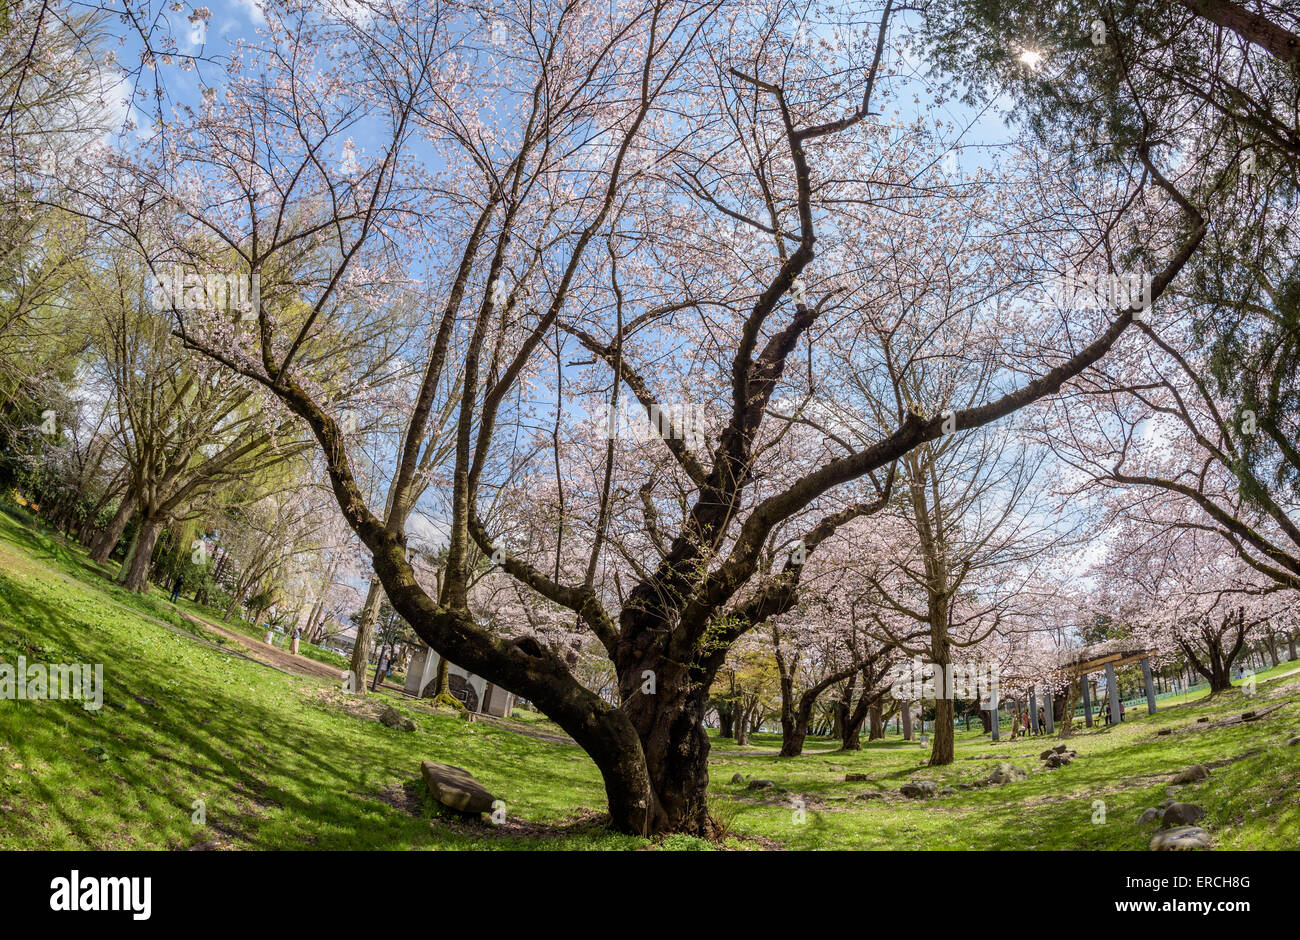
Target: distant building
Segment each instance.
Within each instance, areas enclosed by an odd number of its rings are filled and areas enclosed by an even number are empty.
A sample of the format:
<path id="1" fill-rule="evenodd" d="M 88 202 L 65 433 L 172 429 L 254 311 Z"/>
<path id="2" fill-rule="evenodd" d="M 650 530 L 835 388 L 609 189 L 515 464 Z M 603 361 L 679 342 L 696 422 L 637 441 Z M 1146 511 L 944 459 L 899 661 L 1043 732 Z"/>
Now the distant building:
<path id="1" fill-rule="evenodd" d="M 474 675 L 453 663 L 448 664 L 448 684 L 452 695 L 464 703 L 469 711 L 499 717 L 510 717 L 515 696 L 503 688 L 497 687 L 483 678 Z M 436 694 L 436 680 L 440 655 L 429 647 L 422 647 L 414 652 L 407 669 L 404 691 L 419 698 L 430 698 Z"/>

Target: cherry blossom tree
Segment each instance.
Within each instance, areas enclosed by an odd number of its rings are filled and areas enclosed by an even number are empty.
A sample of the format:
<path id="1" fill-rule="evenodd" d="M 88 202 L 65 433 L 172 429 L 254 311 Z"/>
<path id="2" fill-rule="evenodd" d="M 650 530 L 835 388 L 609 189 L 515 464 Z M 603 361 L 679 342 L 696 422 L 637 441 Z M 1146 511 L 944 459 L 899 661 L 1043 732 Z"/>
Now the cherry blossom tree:
<path id="1" fill-rule="evenodd" d="M 192 258 L 197 231 L 226 246 L 202 257 L 260 281 L 259 309 L 251 319 L 172 310 L 180 339 L 302 421 L 317 440 L 340 511 L 363 543 L 393 608 L 439 653 L 534 702 L 589 752 L 605 779 L 612 825 L 627 832 L 712 832 L 706 798 L 708 741 L 702 726 L 711 691 L 733 645 L 799 604 L 803 564 L 845 524 L 873 516 L 888 504 L 899 461 L 922 444 L 985 427 L 1052 394 L 1108 353 L 1147 303 L 1126 301 L 1016 330 L 985 393 L 942 414 L 934 403 L 897 399 L 865 441 L 847 441 L 773 405 L 814 392 L 801 367 L 819 359 L 813 344 L 889 293 L 894 270 L 859 251 L 855 231 L 899 229 L 889 200 L 942 154 L 934 139 L 876 119 L 888 98 L 890 2 L 881 10 L 831 13 L 829 54 L 810 58 L 796 43 L 788 10 L 748 4 L 659 2 L 615 8 L 572 1 L 543 8 L 509 4 L 494 31 L 472 9 L 376 1 L 364 26 L 301 6 L 268 15 L 256 70 L 234 57 L 227 94 L 177 124 L 154 164 L 121 169 L 121 197 L 101 211 L 150 258 Z M 402 351 L 422 364 L 385 500 L 368 498 L 343 413 L 378 359 L 391 289 L 412 268 L 436 286 L 426 329 Z M 531 633 L 502 637 L 471 611 L 471 588 L 484 558 L 578 624 L 599 644 L 617 676 L 617 703 L 585 687 L 571 671 L 572 652 Z M 1161 169 L 1160 146 L 1142 139 L 1105 224 L 1114 225 L 1141 192 L 1146 245 L 1162 255 L 1147 296 L 1159 300 L 1204 238 L 1204 216 Z M 432 591 L 410 560 L 406 527 L 439 408 L 451 394 L 454 358 L 461 371 L 453 408 L 456 447 L 447 458 L 448 544 L 443 573 Z M 491 507 L 528 504 L 525 484 L 549 463 L 556 487 L 546 535 L 496 530 Z M 625 401 L 654 419 L 660 431 L 647 440 L 574 447 Z M 699 436 L 675 399 L 717 419 Z M 860 367 L 879 369 L 878 349 L 863 349 Z M 991 354 L 998 316 L 983 318 Z M 1014 252 L 989 255 L 991 272 Z M 370 147 L 349 142 L 364 126 Z M 845 271 L 869 287 L 850 291 Z M 580 348 L 588 365 L 565 365 Z"/>

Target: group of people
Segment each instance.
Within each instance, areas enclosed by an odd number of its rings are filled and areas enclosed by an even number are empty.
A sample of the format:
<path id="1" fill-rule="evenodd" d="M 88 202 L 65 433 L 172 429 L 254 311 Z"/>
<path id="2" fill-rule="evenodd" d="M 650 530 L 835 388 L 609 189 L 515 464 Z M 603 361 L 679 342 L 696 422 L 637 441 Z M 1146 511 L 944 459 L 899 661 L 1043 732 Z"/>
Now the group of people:
<path id="1" fill-rule="evenodd" d="M 1014 715 L 1012 719 L 1012 729 L 1013 735 L 1022 734 L 1027 736 L 1034 732 L 1029 711 L 1022 709 L 1018 715 Z M 1044 707 L 1040 706 L 1037 712 L 1037 720 L 1038 734 L 1047 734 L 1046 715 Z"/>

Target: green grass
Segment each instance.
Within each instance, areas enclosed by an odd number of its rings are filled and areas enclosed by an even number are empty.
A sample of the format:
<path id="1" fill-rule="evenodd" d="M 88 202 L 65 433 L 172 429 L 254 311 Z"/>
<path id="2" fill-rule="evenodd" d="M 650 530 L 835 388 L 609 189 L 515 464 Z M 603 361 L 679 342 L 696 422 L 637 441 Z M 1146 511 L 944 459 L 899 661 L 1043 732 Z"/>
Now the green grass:
<path id="1" fill-rule="evenodd" d="M 612 834 L 598 824 L 605 802 L 599 774 L 579 748 L 515 732 L 559 733 L 544 716 L 521 710 L 510 723 L 462 721 L 401 697 L 380 695 L 416 719 L 415 734 L 387 729 L 357 709 L 377 710 L 375 698 L 363 706 L 324 679 L 291 676 L 224 651 L 217 636 L 181 616 L 159 592 L 135 596 L 109 583 L 81 552 L 0 513 L 0 662 L 104 663 L 104 708 L 88 712 L 76 701 L 0 701 L 0 846 L 7 848 L 184 848 L 209 841 L 236 848 L 710 849 L 700 840 L 676 837 L 657 842 Z M 1057 771 L 1039 771 L 1038 752 L 1056 741 L 1039 738 L 994 744 L 973 732 L 959 732 L 955 764 L 931 770 L 920 745 L 891 738 L 854 753 L 838 752 L 834 741 L 810 736 L 804 757 L 778 759 L 779 735 L 756 734 L 747 749 L 714 737 L 710 806 L 730 826 L 729 848 L 1144 849 L 1151 833 L 1134 825 L 1140 811 L 1165 799 L 1170 775 L 1193 763 L 1228 761 L 1203 782 L 1178 788 L 1178 798 L 1201 804 L 1220 848 L 1294 849 L 1300 842 L 1300 747 L 1279 746 L 1300 728 L 1300 676 L 1276 677 L 1300 666 L 1286 664 L 1256 677 L 1258 695 L 1249 699 L 1239 692 L 1177 704 L 1110 728 L 1090 729 L 1071 738 L 1080 758 Z M 433 809 L 417 770 L 423 758 L 464 766 L 505 801 L 509 822 L 503 828 L 445 818 Z M 914 803 L 898 795 L 899 785 L 917 778 L 953 787 L 986 775 L 1002 759 L 1031 770 L 1026 781 Z M 1285 706 L 1260 722 L 1217 728 L 1197 723 L 1279 703 Z M 729 782 L 735 772 L 775 780 L 783 792 L 751 791 Z M 1106 823 L 1093 823 L 1097 799 L 1106 802 Z M 205 803 L 206 821 L 193 822 L 195 800 Z M 867 782 L 844 782 L 845 773 L 868 773 Z M 1186 727 L 1194 730 L 1157 737 L 1157 729 Z M 882 800 L 855 800 L 867 791 L 881 791 Z"/>

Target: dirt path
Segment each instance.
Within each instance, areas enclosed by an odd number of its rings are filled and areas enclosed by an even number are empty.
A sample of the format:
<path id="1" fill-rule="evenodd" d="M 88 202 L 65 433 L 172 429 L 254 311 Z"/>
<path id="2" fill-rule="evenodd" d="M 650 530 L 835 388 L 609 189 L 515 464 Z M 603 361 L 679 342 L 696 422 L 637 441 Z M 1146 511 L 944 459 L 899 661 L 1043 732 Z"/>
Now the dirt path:
<path id="1" fill-rule="evenodd" d="M 272 647 L 220 624 L 176 608 L 176 612 L 187 620 L 238 644 L 238 648 L 216 643 L 142 611 L 101 592 L 101 600 L 117 609 L 138 617 L 178 635 L 184 636 L 209 648 L 265 665 L 285 673 L 339 680 L 342 673 L 334 667 Z M 39 567 L 44 573 L 60 582 L 82 588 L 94 588 L 93 584 L 66 574 L 27 554 L 14 552 L 8 545 L 0 543 L 0 556 L 11 569 L 18 569 L 24 564 Z"/>
<path id="2" fill-rule="evenodd" d="M 324 678 L 341 682 L 342 669 L 302 656 L 295 656 L 287 650 L 275 647 L 216 622 L 195 615 L 178 607 L 176 612 L 186 619 L 239 644 L 244 653 L 245 657 L 287 673 Z"/>
<path id="3" fill-rule="evenodd" d="M 202 636 L 151 615 L 100 592 L 101 600 L 114 607 L 209 648 L 272 668 L 286 674 L 326 679 L 333 683 L 341 683 L 342 669 L 302 656 L 295 656 L 287 650 L 272 646 L 215 621 L 176 607 L 176 612 L 187 621 L 226 639 L 226 644 L 215 643 Z M 10 546 L 0 542 L 0 557 L 9 568 L 16 569 L 25 564 L 38 567 L 47 575 L 63 583 L 83 588 L 95 588 L 94 584 L 66 574 L 27 554 L 13 551 Z M 554 743 L 575 744 L 569 737 L 532 729 L 525 724 L 484 715 L 475 718 L 491 720 L 512 733 Z M 390 682 L 382 682 L 380 689 L 402 695 L 403 689 Z"/>

